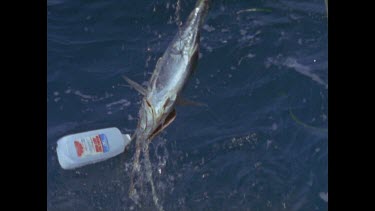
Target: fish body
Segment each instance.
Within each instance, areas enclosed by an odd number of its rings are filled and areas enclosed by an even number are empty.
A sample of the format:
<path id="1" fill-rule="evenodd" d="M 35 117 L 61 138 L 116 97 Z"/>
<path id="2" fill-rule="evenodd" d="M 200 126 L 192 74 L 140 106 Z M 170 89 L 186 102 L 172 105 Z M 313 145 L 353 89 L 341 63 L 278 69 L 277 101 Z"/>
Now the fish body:
<path id="1" fill-rule="evenodd" d="M 139 121 L 135 134 L 135 138 L 150 141 L 175 119 L 176 113 L 174 108 L 179 99 L 179 95 L 186 84 L 191 74 L 194 70 L 198 59 L 199 39 L 199 32 L 208 11 L 209 4 L 209 0 L 198 0 L 194 9 L 190 14 L 185 24 L 176 35 L 164 53 L 159 59 L 146 89 L 138 85 L 134 85 L 139 87 L 137 89 L 143 96 L 141 106 L 139 112 Z M 129 79 L 125 78 L 130 84 L 135 83 Z"/>
<path id="2" fill-rule="evenodd" d="M 159 210 L 163 210 L 159 204 L 152 178 L 151 164 L 149 159 L 148 146 L 155 136 L 168 126 L 175 119 L 176 115 L 175 107 L 178 102 L 189 102 L 179 97 L 181 92 L 195 68 L 198 58 L 199 41 L 200 41 L 199 33 L 209 8 L 209 4 L 210 0 L 198 0 L 193 10 L 190 14 L 186 22 L 180 29 L 164 53 L 159 59 L 157 63 L 147 87 L 144 87 L 126 77 L 124 77 L 127 82 L 139 92 L 143 95 L 139 115 L 138 125 L 132 138 L 136 140 L 136 146 L 131 177 L 129 195 L 136 202 L 138 198 L 135 181 L 136 175 L 141 173 L 139 159 L 142 151 L 144 156 L 144 161 L 147 179 L 150 182 L 155 204 Z"/>

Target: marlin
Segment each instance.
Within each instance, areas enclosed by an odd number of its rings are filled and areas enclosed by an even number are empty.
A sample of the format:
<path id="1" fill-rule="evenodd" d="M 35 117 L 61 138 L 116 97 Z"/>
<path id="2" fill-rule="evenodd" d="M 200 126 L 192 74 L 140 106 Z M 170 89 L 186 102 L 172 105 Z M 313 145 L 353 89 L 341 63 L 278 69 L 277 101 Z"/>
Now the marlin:
<path id="1" fill-rule="evenodd" d="M 180 29 L 162 56 L 158 60 L 155 69 L 146 88 L 124 76 L 124 79 L 143 96 L 142 102 L 140 107 L 138 124 L 135 132 L 132 138 L 136 140 L 136 150 L 134 160 L 133 171 L 139 171 L 139 160 L 141 149 L 148 149 L 148 145 L 153 139 L 157 135 L 173 122 L 176 117 L 175 105 L 180 104 L 199 104 L 179 97 L 181 92 L 187 83 L 190 76 L 196 67 L 199 55 L 200 30 L 204 22 L 204 20 L 208 12 L 210 0 L 198 0 L 193 10 L 190 14 L 185 24 Z"/>

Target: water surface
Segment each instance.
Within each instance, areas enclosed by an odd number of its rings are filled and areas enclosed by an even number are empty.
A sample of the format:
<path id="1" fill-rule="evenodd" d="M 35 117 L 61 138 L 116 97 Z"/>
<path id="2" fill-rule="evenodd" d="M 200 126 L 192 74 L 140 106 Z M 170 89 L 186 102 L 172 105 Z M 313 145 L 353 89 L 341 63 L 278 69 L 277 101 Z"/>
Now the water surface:
<path id="1" fill-rule="evenodd" d="M 208 104 L 208 107 L 177 107 L 177 119 L 150 145 L 150 155 L 153 166 L 153 175 L 159 198 L 165 210 L 328 210 L 328 137 L 327 133 L 328 111 L 328 58 L 327 19 L 323 0 L 271 0 L 237 1 L 215 0 L 212 6 L 201 35 L 200 60 L 196 71 L 183 94 L 187 98 Z M 177 0 L 142 1 L 138 0 L 109 1 L 49 0 L 47 8 L 47 69 L 47 210 L 155 210 L 149 187 L 144 189 L 145 198 L 140 208 L 128 197 L 129 177 L 134 149 L 132 144 L 123 155 L 103 162 L 71 171 L 62 170 L 57 162 L 56 151 L 56 142 L 61 136 L 76 132 L 113 126 L 117 127 L 124 133 L 132 133 L 136 126 L 141 97 L 123 81 L 121 76 L 125 75 L 141 83 L 147 82 L 157 61 L 177 31 L 175 7 Z M 194 0 L 181 1 L 181 9 L 177 13 L 183 22 L 195 4 Z M 259 7 L 266 10 L 253 12 L 243 10 Z"/>

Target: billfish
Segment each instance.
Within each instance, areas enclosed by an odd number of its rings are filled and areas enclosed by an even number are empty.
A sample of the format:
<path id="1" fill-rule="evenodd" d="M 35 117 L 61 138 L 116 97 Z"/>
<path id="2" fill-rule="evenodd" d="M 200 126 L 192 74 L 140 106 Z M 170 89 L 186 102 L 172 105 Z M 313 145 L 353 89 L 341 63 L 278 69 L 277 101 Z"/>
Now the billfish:
<path id="1" fill-rule="evenodd" d="M 148 146 L 155 136 L 165 129 L 169 125 L 173 122 L 176 116 L 175 108 L 176 104 L 198 104 L 191 101 L 185 100 L 180 97 L 181 92 L 185 86 L 190 76 L 196 67 L 199 53 L 200 30 L 203 24 L 209 8 L 210 0 L 198 0 L 193 10 L 188 17 L 187 21 L 180 29 L 162 56 L 158 59 L 157 64 L 146 88 L 124 76 L 124 79 L 143 96 L 142 102 L 139 112 L 139 118 L 137 127 L 133 137 L 136 141 L 136 151 L 134 157 L 133 171 L 131 181 L 130 193 L 135 192 L 133 180 L 134 173 L 140 171 L 139 158 L 142 150 L 147 162 L 149 162 L 148 156 Z"/>

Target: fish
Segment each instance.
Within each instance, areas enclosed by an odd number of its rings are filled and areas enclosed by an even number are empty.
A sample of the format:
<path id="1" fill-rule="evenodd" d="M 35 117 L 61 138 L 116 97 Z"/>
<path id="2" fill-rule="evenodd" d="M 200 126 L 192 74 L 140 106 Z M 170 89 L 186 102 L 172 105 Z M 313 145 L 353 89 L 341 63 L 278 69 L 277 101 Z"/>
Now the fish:
<path id="1" fill-rule="evenodd" d="M 200 32 L 206 16 L 209 10 L 210 0 L 198 0 L 193 10 L 185 23 L 179 30 L 163 54 L 158 60 L 146 88 L 125 76 L 123 76 L 130 86 L 139 92 L 143 96 L 139 112 L 139 117 L 137 127 L 132 137 L 135 141 L 136 148 L 133 163 L 133 168 L 132 175 L 140 171 L 139 159 L 142 150 L 144 156 L 148 158 L 148 144 L 159 134 L 175 120 L 176 116 L 176 105 L 181 104 L 187 104 L 200 105 L 200 104 L 189 100 L 183 99 L 180 95 L 187 83 L 189 78 L 196 68 L 199 57 L 199 52 Z M 130 194 L 135 192 L 133 178 L 131 178 Z M 149 163 L 149 159 L 145 160 Z"/>

